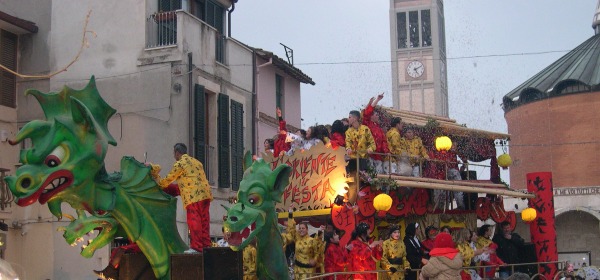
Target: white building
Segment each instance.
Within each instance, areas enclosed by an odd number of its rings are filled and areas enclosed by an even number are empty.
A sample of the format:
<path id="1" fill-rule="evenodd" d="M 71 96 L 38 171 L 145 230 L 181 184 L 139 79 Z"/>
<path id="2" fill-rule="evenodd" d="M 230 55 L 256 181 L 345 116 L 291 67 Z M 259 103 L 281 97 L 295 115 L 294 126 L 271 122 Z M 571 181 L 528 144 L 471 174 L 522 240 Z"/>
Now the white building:
<path id="1" fill-rule="evenodd" d="M 190 154 L 203 161 L 215 198 L 211 206 L 211 235 L 220 236 L 224 210 L 219 204 L 226 204 L 229 197 L 234 195 L 242 175 L 242 157 L 245 150 L 256 152 L 259 146 L 258 119 L 261 111 L 256 109 L 263 92 L 275 92 L 275 74 L 285 81 L 280 90 L 291 97 L 284 99 L 283 107 L 288 107 L 285 117 L 299 126 L 300 115 L 299 96 L 300 82 L 315 83 L 292 65 L 279 61 L 277 65 L 265 65 L 262 76 L 257 75 L 257 51 L 233 39 L 228 31 L 227 19 L 233 15 L 236 1 L 222 0 L 147 0 L 143 1 L 43 0 L 0 1 L 0 63 L 8 66 L 20 73 L 46 75 L 68 67 L 67 71 L 49 78 L 23 79 L 2 70 L 0 77 L 0 167 L 8 174 L 13 174 L 19 159 L 19 147 L 10 146 L 5 139 L 13 137 L 24 124 L 35 119 L 44 119 L 41 109 L 35 98 L 21 94 L 30 87 L 44 92 L 59 91 L 66 85 L 76 89 L 83 88 L 93 74 L 101 96 L 118 112 L 109 122 L 109 129 L 119 145 L 109 148 L 105 161 L 108 172 L 118 171 L 121 157 L 129 154 L 139 160 L 161 164 L 165 176 L 173 162 L 173 145 L 178 142 L 187 143 Z M 23 279 L 97 279 L 91 270 L 104 268 L 108 263 L 109 248 L 100 249 L 90 260 L 79 257 L 79 249 L 70 247 L 56 230 L 68 223 L 52 217 L 46 205 L 36 204 L 22 208 L 8 202 L 0 195 L 0 219 L 9 225 L 0 255 L 11 263 Z M 180 233 L 187 232 L 185 212 L 179 202 L 177 220 Z M 77 57 L 82 41 L 87 14 L 91 11 L 86 36 L 89 46 Z M 265 107 L 264 114 L 274 118 L 276 109 Z M 258 89 L 259 79 L 264 80 Z"/>

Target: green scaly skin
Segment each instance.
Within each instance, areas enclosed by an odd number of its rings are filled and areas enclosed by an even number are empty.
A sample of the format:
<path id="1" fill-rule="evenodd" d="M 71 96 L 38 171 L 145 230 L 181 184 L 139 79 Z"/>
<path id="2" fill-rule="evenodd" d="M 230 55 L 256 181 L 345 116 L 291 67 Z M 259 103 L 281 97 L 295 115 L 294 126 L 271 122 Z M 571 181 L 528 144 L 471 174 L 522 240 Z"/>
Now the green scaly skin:
<path id="1" fill-rule="evenodd" d="M 20 161 L 23 165 L 17 169 L 16 174 L 5 179 L 19 206 L 31 205 L 37 201 L 41 204 L 48 203 L 50 212 L 60 220 L 63 216 L 61 205 L 67 203 L 76 210 L 77 216 L 67 227 L 62 228 L 66 242 L 73 245 L 82 240 L 84 235 L 95 230 L 99 230 L 98 236 L 82 247 L 81 255 L 90 259 L 96 250 L 105 246 L 118 236 L 125 237 L 138 245 L 149 261 L 158 279 L 169 279 L 170 270 L 169 255 L 175 253 L 182 253 L 187 247 L 178 233 L 176 225 L 176 199 L 162 192 L 150 175 L 150 168 L 130 157 L 123 157 L 121 161 L 121 171 L 110 174 L 105 171 L 104 160 L 109 145 L 117 145 L 107 128 L 108 119 L 116 112 L 99 96 L 93 75 L 87 86 L 80 91 L 66 87 L 60 92 L 43 93 L 36 90 L 28 90 L 25 94 L 31 94 L 38 100 L 45 114 L 46 120 L 34 120 L 24 126 L 10 143 L 15 145 L 29 138 L 34 147 L 20 151 Z"/>
<path id="2" fill-rule="evenodd" d="M 240 246 L 230 246 L 234 251 L 242 250 L 255 239 L 257 244 L 257 275 L 259 279 L 289 279 L 288 269 L 283 247 L 283 241 L 277 225 L 277 214 L 275 210 L 275 202 L 281 202 L 281 197 L 285 188 L 288 184 L 291 168 L 286 165 L 280 165 L 272 171 L 270 165 L 259 159 L 246 169 L 237 194 L 238 202 L 227 211 L 227 219 L 224 223 L 224 231 L 235 232 L 240 232 L 254 223 L 256 228 Z M 248 166 L 251 161 L 251 156 L 248 152 L 245 157 L 245 165 Z"/>

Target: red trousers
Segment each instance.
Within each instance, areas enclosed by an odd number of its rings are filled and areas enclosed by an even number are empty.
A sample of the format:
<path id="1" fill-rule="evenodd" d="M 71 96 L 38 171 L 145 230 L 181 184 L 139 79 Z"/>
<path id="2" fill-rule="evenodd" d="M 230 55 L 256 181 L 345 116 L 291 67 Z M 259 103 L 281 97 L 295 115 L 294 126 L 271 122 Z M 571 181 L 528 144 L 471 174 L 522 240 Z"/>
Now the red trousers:
<path id="1" fill-rule="evenodd" d="M 190 238 L 190 248 L 191 248 L 197 251 L 202 252 L 202 248 L 209 247 L 211 246 L 210 233 L 210 213 L 209 215 L 210 200 L 206 199 L 191 204 L 187 206 L 186 210 L 187 214 L 187 221 Z"/>

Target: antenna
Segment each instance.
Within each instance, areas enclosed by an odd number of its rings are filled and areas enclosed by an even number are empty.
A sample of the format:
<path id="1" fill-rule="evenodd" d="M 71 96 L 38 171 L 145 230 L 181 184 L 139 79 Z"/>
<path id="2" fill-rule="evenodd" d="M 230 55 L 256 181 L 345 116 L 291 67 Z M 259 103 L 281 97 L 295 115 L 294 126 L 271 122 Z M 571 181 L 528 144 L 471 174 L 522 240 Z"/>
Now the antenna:
<path id="1" fill-rule="evenodd" d="M 281 43 L 279 44 L 284 47 L 286 54 L 286 56 L 288 60 L 288 64 L 289 63 L 292 65 L 294 65 L 293 58 L 293 49 L 292 49 Z"/>

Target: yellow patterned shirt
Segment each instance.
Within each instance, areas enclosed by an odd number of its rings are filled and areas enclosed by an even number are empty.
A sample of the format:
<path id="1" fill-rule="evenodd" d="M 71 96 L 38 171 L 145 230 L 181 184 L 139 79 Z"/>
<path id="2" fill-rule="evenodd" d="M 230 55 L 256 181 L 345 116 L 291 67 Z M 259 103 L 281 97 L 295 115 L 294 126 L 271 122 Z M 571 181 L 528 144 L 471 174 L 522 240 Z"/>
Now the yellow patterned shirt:
<path id="1" fill-rule="evenodd" d="M 489 247 L 493 242 L 493 241 L 489 239 L 482 236 L 477 237 L 476 248 L 479 249 L 486 247 Z"/>
<path id="2" fill-rule="evenodd" d="M 151 174 L 158 185 L 162 188 L 166 188 L 171 183 L 176 180 L 180 191 L 184 207 L 196 202 L 208 199 L 212 201 L 213 197 L 201 162 L 194 158 L 184 153 L 179 160 L 175 162 L 171 170 L 165 178 L 161 178 L 159 174 L 160 169 L 160 165 L 152 165 L 152 169 Z"/>
<path id="3" fill-rule="evenodd" d="M 405 139 L 400 136 L 400 133 L 397 128 L 393 127 L 391 128 L 390 128 L 386 134 L 387 141 L 389 150 L 391 154 L 397 155 L 401 155 L 403 150 L 407 150 L 406 147 L 406 143 Z"/>
<path id="4" fill-rule="evenodd" d="M 256 280 L 258 279 L 256 273 L 256 262 L 257 256 L 256 249 L 253 245 L 249 244 L 243 251 L 243 272 L 244 274 L 243 279 L 246 280 Z"/>
<path id="5" fill-rule="evenodd" d="M 473 250 L 468 242 L 464 242 L 457 245 L 457 248 L 460 252 L 463 258 L 463 266 L 466 267 L 470 266 L 472 258 L 474 257 L 474 250 Z"/>
<path id="6" fill-rule="evenodd" d="M 395 240 L 390 238 L 390 239 L 384 241 L 382 246 L 383 250 L 381 261 L 381 265 L 384 269 L 388 270 L 392 267 L 394 267 L 398 270 L 405 269 L 410 269 L 410 265 L 406 257 L 406 248 L 402 240 Z M 389 259 L 397 259 L 400 258 L 402 265 L 396 264 L 391 264 Z M 405 274 L 401 272 L 402 276 Z"/>
<path id="7" fill-rule="evenodd" d="M 420 162 L 421 158 L 423 158 L 428 159 L 429 157 L 425 148 L 422 143 L 422 140 L 418 137 L 416 136 L 411 140 L 403 138 L 405 139 L 406 146 L 404 147 L 405 151 L 410 157 L 410 161 L 412 165 L 416 165 Z"/>
<path id="8" fill-rule="evenodd" d="M 376 146 L 375 141 L 369 128 L 365 125 L 361 124 L 358 129 L 351 126 L 348 129 L 345 133 L 346 139 L 345 137 L 346 148 L 352 150 L 351 158 L 367 158 L 367 151 L 376 151 Z"/>

